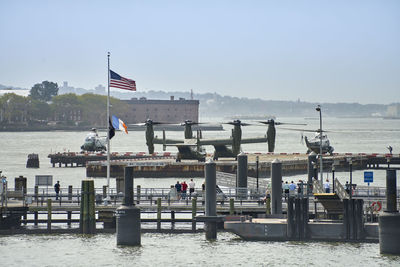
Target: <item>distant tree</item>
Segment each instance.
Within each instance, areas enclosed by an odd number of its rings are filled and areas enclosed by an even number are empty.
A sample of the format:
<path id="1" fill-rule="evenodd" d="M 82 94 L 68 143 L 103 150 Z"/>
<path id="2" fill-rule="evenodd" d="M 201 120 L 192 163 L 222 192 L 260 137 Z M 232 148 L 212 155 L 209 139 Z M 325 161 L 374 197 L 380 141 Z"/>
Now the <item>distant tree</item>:
<path id="1" fill-rule="evenodd" d="M 52 97 L 57 95 L 59 89 L 57 83 L 46 81 L 42 81 L 44 82 L 36 84 L 31 88 L 30 92 L 30 96 L 34 99 L 44 101 L 49 101 L 53 98 Z"/>

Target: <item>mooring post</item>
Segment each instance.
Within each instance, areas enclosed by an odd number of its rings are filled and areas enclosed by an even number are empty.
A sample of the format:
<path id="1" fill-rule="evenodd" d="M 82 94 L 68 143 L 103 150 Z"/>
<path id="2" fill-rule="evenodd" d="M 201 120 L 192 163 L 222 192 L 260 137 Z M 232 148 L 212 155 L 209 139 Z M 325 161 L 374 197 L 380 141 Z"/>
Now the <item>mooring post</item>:
<path id="1" fill-rule="evenodd" d="M 241 199 L 246 199 L 247 197 L 247 189 L 248 163 L 248 159 L 247 155 L 242 152 L 237 156 L 237 177 L 236 186 L 238 189 L 238 197 Z"/>
<path id="2" fill-rule="evenodd" d="M 195 198 L 192 198 L 192 231 L 196 231 L 196 223 L 197 207 L 197 197 L 193 197 Z"/>
<path id="3" fill-rule="evenodd" d="M 205 216 L 208 217 L 213 216 L 211 217 L 216 217 L 216 166 L 215 162 L 210 161 L 205 164 L 205 190 L 206 196 L 205 203 L 206 207 Z M 207 240 L 215 240 L 217 237 L 217 225 L 216 221 L 211 219 L 211 220 L 205 222 L 205 234 Z M 247 183 L 247 176 L 246 181 Z"/>
<path id="4" fill-rule="evenodd" d="M 386 209 L 383 214 L 380 215 L 378 220 L 379 222 L 379 233 L 380 253 L 389 254 L 400 255 L 400 215 L 397 209 L 397 205 L 396 201 L 397 197 L 396 176 L 396 170 L 392 169 L 386 169 L 386 194 L 387 204 Z"/>
<path id="5" fill-rule="evenodd" d="M 234 215 L 234 209 L 235 211 L 234 204 L 234 198 L 230 198 L 230 203 L 229 201 L 230 205 L 229 214 L 232 215 Z"/>
<path id="6" fill-rule="evenodd" d="M 271 166 L 271 173 L 272 193 L 272 213 L 273 215 L 282 214 L 282 163 L 277 159 L 276 159 L 272 161 Z"/>
<path id="7" fill-rule="evenodd" d="M 47 229 L 50 233 L 51 232 L 51 228 L 52 212 L 52 201 L 51 199 L 47 199 L 47 214 L 48 212 L 47 221 Z"/>
<path id="8" fill-rule="evenodd" d="M 162 212 L 161 198 L 157 198 L 157 229 L 160 230 L 161 230 L 161 210 Z"/>
<path id="9" fill-rule="evenodd" d="M 125 167 L 124 174 L 124 196 L 122 205 L 116 211 L 116 223 L 117 241 L 117 245 L 122 245 L 135 246 L 141 244 L 141 230 L 140 213 L 140 209 L 134 206 L 133 185 L 133 167 Z"/>
<path id="10" fill-rule="evenodd" d="M 307 188 L 307 195 L 313 194 L 312 193 L 313 178 L 315 174 L 315 172 L 314 167 L 316 163 L 316 158 L 317 154 L 316 153 L 312 151 L 308 156 L 307 173 L 308 173 Z"/>
<path id="11" fill-rule="evenodd" d="M 80 232 L 83 234 L 94 234 L 96 229 L 95 210 L 95 202 L 94 181 L 92 180 L 82 180 L 81 196 L 80 213 Z"/>

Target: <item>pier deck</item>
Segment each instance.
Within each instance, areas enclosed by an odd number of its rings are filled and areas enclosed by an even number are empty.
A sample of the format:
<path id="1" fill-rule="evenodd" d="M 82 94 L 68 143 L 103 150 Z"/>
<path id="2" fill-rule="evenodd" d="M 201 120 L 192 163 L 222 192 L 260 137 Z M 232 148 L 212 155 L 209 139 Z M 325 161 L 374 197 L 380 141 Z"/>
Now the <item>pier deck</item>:
<path id="1" fill-rule="evenodd" d="M 111 177 L 120 178 L 124 178 L 124 167 L 129 166 L 134 167 L 134 177 L 147 177 L 151 178 L 166 177 L 204 177 L 204 162 L 190 161 L 175 162 L 173 157 L 168 159 L 149 159 L 115 160 L 111 161 Z M 335 165 L 335 171 L 348 170 L 351 161 L 353 170 L 374 169 L 379 169 L 386 168 L 390 163 L 390 167 L 394 169 L 400 169 L 400 154 L 369 154 L 361 153 L 357 154 L 347 153 L 342 154 L 335 154 L 331 156 L 327 155 L 323 157 L 323 161 L 324 171 L 331 171 L 332 165 Z M 259 177 L 270 177 L 271 162 L 278 158 L 282 163 L 282 175 L 306 174 L 308 165 L 307 158 L 307 154 L 294 153 L 292 154 L 282 153 L 278 154 L 270 153 L 265 154 L 257 153 L 248 154 L 248 175 L 252 177 L 256 177 L 256 157 L 258 157 L 259 163 Z M 107 169 L 107 165 L 105 161 L 92 161 L 87 164 L 86 169 L 87 177 L 106 177 Z M 219 172 L 231 173 L 236 174 L 237 161 L 226 159 L 221 159 L 216 161 L 216 167 Z"/>

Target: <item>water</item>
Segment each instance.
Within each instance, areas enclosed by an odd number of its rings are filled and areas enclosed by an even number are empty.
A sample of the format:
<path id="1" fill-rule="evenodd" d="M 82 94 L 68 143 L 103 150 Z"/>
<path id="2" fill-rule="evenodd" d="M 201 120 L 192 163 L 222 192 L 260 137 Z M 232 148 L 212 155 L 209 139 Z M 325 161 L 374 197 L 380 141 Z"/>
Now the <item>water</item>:
<path id="1" fill-rule="evenodd" d="M 130 247 L 116 246 L 115 236 L 111 234 L 101 234 L 90 237 L 79 235 L 47 235 L 25 236 L 21 235 L 0 237 L 0 255 L 4 266 L 54 266 L 58 265 L 83 266 L 201 266 L 257 266 L 345 266 L 351 263 L 352 266 L 400 266 L 400 257 L 394 256 L 383 256 L 379 254 L 378 244 L 338 243 L 296 242 L 250 242 L 241 240 L 231 233 L 218 233 L 218 241 L 212 242 L 206 241 L 203 234 L 147 234 L 142 234 L 142 245 L 138 247 Z"/>
<path id="2" fill-rule="evenodd" d="M 318 243 L 312 242 L 303 243 L 283 242 L 247 242 L 230 233 L 219 233 L 217 242 L 207 242 L 202 234 L 142 234 L 142 247 L 133 248 L 125 247 L 117 247 L 115 235 L 103 234 L 90 237 L 78 235 L 32 235 L 0 236 L 0 261 L 2 266 L 19 266 L 23 265 L 38 266 L 72 265 L 76 266 L 99 265 L 123 266 L 127 265 L 152 266 L 159 264 L 166 266 L 179 266 L 188 265 L 209 266 L 244 265 L 248 266 L 315 265 L 337 266 L 351 264 L 357 266 L 400 266 L 400 257 L 391 257 L 379 255 L 379 244 Z M 8 178 L 10 188 L 14 187 L 14 177 L 22 175 L 28 178 L 28 188 L 33 188 L 35 175 L 49 174 L 54 176 L 54 180 L 60 180 L 62 187 L 72 186 L 80 187 L 81 180 L 85 177 L 85 169 L 81 167 L 67 168 L 52 168 L 47 157 L 49 153 L 60 151 L 79 151 L 87 132 L 57 132 L 0 132 L 0 145 L 2 152 L 0 156 L 0 169 Z M 327 134 L 336 152 L 371 153 L 387 153 L 386 146 L 391 145 L 395 154 L 400 152 L 400 120 L 324 118 L 324 129 L 335 131 Z M 135 152 L 146 151 L 144 132 L 131 132 L 127 135 L 119 131 L 112 141 L 112 151 L 125 152 Z M 300 133 L 277 128 L 276 153 L 306 152 L 305 145 L 301 144 Z M 135 185 L 141 184 L 142 188 L 151 187 L 168 187 L 178 180 L 170 178 L 156 179 L 135 179 Z M 307 129 L 319 129 L 319 121 L 300 118 L 278 118 L 281 122 L 307 123 Z M 264 135 L 267 127 L 249 126 L 243 128 L 243 138 Z M 28 153 L 39 153 L 41 169 L 29 169 L 25 168 Z M 267 152 L 267 144 L 250 144 L 242 146 L 245 152 Z M 231 126 L 224 125 L 226 131 L 202 133 L 204 138 L 229 137 Z M 381 171 L 374 171 L 374 186 L 384 186 L 385 173 Z M 355 183 L 363 185 L 363 171 L 353 173 Z M 167 132 L 167 138 L 182 138 L 183 132 Z M 95 186 L 100 187 L 106 183 L 106 179 L 95 179 Z M 284 178 L 286 180 L 305 179 L 303 174 Z M 349 173 L 336 173 L 343 183 L 347 178 Z M 198 187 L 202 183 L 203 178 L 194 178 Z M 161 151 L 161 145 L 156 145 L 156 151 Z M 169 151 L 176 152 L 176 148 L 168 147 Z M 207 151 L 212 153 L 212 147 L 206 147 Z M 162 136 L 162 132 L 155 132 L 157 136 Z"/>

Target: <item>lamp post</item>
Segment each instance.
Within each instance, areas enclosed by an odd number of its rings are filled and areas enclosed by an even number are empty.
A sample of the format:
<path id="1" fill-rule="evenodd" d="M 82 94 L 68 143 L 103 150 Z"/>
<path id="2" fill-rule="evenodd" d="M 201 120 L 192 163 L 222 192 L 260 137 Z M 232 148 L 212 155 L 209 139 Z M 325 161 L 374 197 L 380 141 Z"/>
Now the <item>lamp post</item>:
<path id="1" fill-rule="evenodd" d="M 320 156 L 319 154 L 320 160 L 320 169 L 321 183 L 323 183 L 323 167 L 322 150 L 322 114 L 321 107 L 319 104 L 316 108 L 316 111 L 318 111 L 320 116 L 320 133 L 319 131 L 320 137 Z"/>

